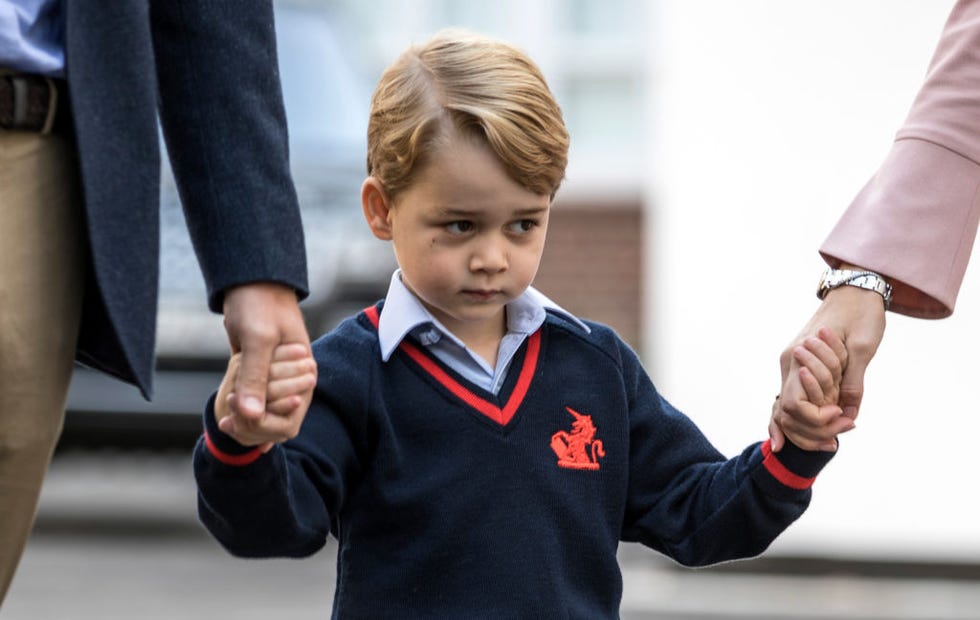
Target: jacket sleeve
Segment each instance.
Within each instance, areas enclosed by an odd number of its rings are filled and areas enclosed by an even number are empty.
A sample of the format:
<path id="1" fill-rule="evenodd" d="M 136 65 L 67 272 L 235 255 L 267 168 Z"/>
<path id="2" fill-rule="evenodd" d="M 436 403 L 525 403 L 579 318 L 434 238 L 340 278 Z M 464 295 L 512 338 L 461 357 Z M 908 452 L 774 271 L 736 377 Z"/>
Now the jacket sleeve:
<path id="1" fill-rule="evenodd" d="M 959 0 L 949 17 L 924 82 L 906 120 L 882 166 L 855 198 L 819 250 L 828 264 L 850 263 L 888 275 L 895 289 L 891 310 L 920 318 L 944 318 L 952 313 L 976 236 L 980 211 L 980 123 L 976 122 L 980 115 L 980 1 Z"/>
<path id="2" fill-rule="evenodd" d="M 296 194 L 290 174 L 287 130 L 279 77 L 271 0 L 208 0 L 152 0 L 151 22 L 159 91 L 158 96 L 160 120 L 188 224 L 208 290 L 210 308 L 219 313 L 225 289 L 260 280 L 278 282 L 294 288 L 302 299 L 308 292 L 304 238 Z"/>
<path id="3" fill-rule="evenodd" d="M 361 467 L 353 438 L 357 433 L 341 415 L 337 415 L 320 399 L 314 398 L 314 404 L 308 412 L 299 436 L 262 454 L 258 449 L 243 446 L 217 428 L 213 413 L 213 399 L 208 403 L 205 414 L 205 432 L 194 450 L 194 472 L 197 485 L 199 518 L 212 535 L 232 554 L 243 557 L 306 557 L 323 548 Z"/>
<path id="4" fill-rule="evenodd" d="M 672 406 L 657 392 L 632 352 L 624 349 L 624 375 L 631 403 L 630 436 L 631 473 L 623 532 L 623 540 L 643 543 L 684 565 L 698 566 L 758 555 L 783 531 L 804 512 L 811 498 L 811 487 L 817 475 L 834 453 L 804 451 L 789 443 L 777 454 L 771 453 L 768 442 L 751 445 L 735 458 L 725 459 L 710 443 L 690 419 Z"/>

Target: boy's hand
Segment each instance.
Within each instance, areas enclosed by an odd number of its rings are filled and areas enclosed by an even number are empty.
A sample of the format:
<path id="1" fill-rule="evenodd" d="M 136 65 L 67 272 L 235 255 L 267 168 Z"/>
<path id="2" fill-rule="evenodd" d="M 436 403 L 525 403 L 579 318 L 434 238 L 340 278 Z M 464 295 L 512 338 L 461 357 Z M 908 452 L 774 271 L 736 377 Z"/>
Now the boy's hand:
<path id="1" fill-rule="evenodd" d="M 795 394 L 790 403 L 802 397 L 804 390 L 798 379 L 799 363 L 792 357 L 792 350 L 801 344 L 806 337 L 814 335 L 820 326 L 832 329 L 845 343 L 847 354 L 841 383 L 839 405 L 843 408 L 845 416 L 853 419 L 857 417 L 863 396 L 863 384 L 865 372 L 883 337 L 886 321 L 885 312 L 879 293 L 850 286 L 842 286 L 829 292 L 816 312 L 799 335 L 783 352 L 780 359 L 784 394 Z M 773 452 L 781 448 L 783 437 L 778 426 L 770 424 Z M 843 263 L 840 268 L 856 270 L 863 268 Z M 787 415 L 799 415 L 800 411 L 786 411 Z"/>
<path id="2" fill-rule="evenodd" d="M 241 444 L 247 446 L 258 445 L 262 451 L 267 451 L 274 444 L 293 438 L 299 432 L 294 418 L 304 416 L 312 398 L 312 390 L 316 382 L 316 364 L 305 346 L 298 344 L 276 346 L 270 367 L 266 391 L 265 413 L 258 418 L 243 416 L 235 413 L 230 406 L 235 397 L 234 390 L 241 367 L 241 353 L 233 354 L 215 400 L 215 417 L 221 431 L 230 435 Z"/>
<path id="3" fill-rule="evenodd" d="M 836 451 L 836 435 L 854 429 L 854 419 L 843 416 L 843 411 L 838 404 L 842 374 L 847 358 L 846 348 L 840 338 L 830 329 L 823 327 L 818 330 L 818 337 L 805 338 L 802 345 L 792 349 L 792 357 L 800 366 L 798 377 L 805 393 L 803 397 L 793 397 L 794 392 L 787 389 L 787 382 L 773 407 L 773 412 L 770 424 L 770 437 L 781 432 L 801 449 Z"/>

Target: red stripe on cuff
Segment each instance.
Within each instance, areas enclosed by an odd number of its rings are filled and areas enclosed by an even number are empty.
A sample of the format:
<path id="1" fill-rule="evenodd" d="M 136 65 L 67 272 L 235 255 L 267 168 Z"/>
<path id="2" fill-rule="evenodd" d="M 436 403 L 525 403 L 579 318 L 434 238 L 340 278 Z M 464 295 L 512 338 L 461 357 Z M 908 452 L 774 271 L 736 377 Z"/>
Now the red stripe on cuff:
<path id="1" fill-rule="evenodd" d="M 263 453 L 257 448 L 243 454 L 229 454 L 218 449 L 212 441 L 207 432 L 204 435 L 206 445 L 210 453 L 219 461 L 224 464 L 234 466 L 244 466 L 252 463 L 259 458 Z"/>
<path id="2" fill-rule="evenodd" d="M 770 441 L 768 440 L 761 444 L 761 449 L 763 456 L 763 465 L 771 475 L 784 485 L 797 490 L 804 490 L 809 488 L 813 485 L 815 478 L 807 478 L 797 475 L 786 468 L 778 459 L 775 453 L 772 452 Z"/>

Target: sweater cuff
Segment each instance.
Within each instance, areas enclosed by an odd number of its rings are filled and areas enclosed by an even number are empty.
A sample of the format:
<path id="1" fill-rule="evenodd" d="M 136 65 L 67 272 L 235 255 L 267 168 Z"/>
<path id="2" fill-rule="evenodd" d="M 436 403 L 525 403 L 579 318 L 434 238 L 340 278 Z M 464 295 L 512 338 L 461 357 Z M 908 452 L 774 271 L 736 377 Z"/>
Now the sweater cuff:
<path id="1" fill-rule="evenodd" d="M 763 457 L 762 465 L 772 478 L 783 486 L 798 490 L 805 490 L 810 488 L 814 482 L 817 475 L 834 456 L 836 452 L 818 451 L 809 451 L 801 449 L 788 440 L 785 441 L 783 449 L 777 453 L 772 452 L 771 444 L 768 439 L 759 446 Z"/>
<path id="2" fill-rule="evenodd" d="M 204 443 L 210 455 L 223 464 L 234 466 L 242 466 L 251 464 L 264 454 L 256 446 L 245 446 L 237 442 L 234 438 L 219 429 L 215 416 L 214 405 L 216 394 L 212 394 L 206 405 L 204 416 Z"/>

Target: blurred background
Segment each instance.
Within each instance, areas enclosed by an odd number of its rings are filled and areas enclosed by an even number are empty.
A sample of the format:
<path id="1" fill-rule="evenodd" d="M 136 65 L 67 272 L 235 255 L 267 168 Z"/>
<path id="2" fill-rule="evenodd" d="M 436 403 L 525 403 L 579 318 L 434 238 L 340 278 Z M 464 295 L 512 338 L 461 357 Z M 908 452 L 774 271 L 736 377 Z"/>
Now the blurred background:
<path id="1" fill-rule="evenodd" d="M 451 24 L 513 41 L 537 60 L 563 108 L 573 141 L 566 181 L 557 198 L 537 287 L 580 316 L 609 323 L 639 351 L 660 391 L 695 420 L 728 455 L 765 436 L 772 397 L 779 389 L 778 355 L 818 306 L 813 293 L 823 264 L 815 251 L 842 211 L 882 161 L 923 77 L 952 0 L 702 0 L 501 0 L 491 3 L 462 0 L 284 0 L 276 2 L 282 79 L 290 127 L 292 163 L 303 211 L 313 293 L 303 307 L 312 335 L 383 295 L 394 263 L 388 246 L 371 238 L 358 209 L 368 100 L 377 76 L 405 46 Z M 640 548 L 624 547 L 624 618 L 980 618 L 980 502 L 973 487 L 976 400 L 970 387 L 979 367 L 974 350 L 980 341 L 980 274 L 971 266 L 953 318 L 931 323 L 891 315 L 885 341 L 870 369 L 858 430 L 842 438 L 840 452 L 815 485 L 811 509 L 761 558 L 693 572 Z M 43 493 L 37 525 L 0 618 L 6 619 L 239 617 L 324 618 L 332 598 L 335 546 L 305 561 L 245 561 L 228 557 L 198 526 L 189 454 L 200 429 L 200 407 L 217 383 L 227 350 L 220 318 L 205 312 L 204 288 L 186 235 L 176 193 L 165 168 L 162 201 L 163 247 L 157 400 L 145 404 L 133 389 L 78 368 L 73 379 L 66 429 Z"/>

